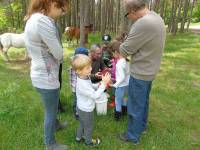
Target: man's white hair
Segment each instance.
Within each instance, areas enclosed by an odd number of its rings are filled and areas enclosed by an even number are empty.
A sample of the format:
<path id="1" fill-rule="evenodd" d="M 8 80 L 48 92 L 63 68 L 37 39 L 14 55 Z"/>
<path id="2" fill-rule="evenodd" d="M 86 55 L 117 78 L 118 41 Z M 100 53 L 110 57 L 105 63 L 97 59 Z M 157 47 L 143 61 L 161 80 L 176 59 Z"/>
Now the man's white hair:
<path id="1" fill-rule="evenodd" d="M 99 44 L 93 44 L 90 49 L 90 52 L 94 52 L 101 47 L 100 46 Z"/>
<path id="2" fill-rule="evenodd" d="M 145 7 L 147 4 L 148 6 L 149 0 L 124 0 L 124 7 L 127 12 L 128 12 L 132 10 L 136 11 L 140 9 Z"/>

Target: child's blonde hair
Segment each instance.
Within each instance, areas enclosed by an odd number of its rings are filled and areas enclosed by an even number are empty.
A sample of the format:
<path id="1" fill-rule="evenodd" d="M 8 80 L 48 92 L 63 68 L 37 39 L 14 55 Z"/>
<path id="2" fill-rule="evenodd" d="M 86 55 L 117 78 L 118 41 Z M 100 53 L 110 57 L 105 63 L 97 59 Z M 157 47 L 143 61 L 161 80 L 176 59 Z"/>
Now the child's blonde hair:
<path id="1" fill-rule="evenodd" d="M 90 57 L 87 56 L 82 54 L 79 54 L 75 55 L 71 62 L 72 67 L 75 71 L 79 71 L 86 67 L 87 66 L 91 65 L 92 62 L 91 61 Z"/>

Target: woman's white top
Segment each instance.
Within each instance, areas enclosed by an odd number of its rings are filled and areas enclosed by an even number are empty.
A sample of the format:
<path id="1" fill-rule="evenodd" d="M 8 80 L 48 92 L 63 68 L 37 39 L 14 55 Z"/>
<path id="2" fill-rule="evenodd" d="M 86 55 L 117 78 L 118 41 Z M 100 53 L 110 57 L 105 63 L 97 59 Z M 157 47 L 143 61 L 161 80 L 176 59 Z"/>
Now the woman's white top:
<path id="1" fill-rule="evenodd" d="M 45 89 L 56 89 L 60 87 L 59 79 L 58 78 L 60 61 L 61 62 L 63 58 L 63 50 L 62 46 L 60 42 L 59 33 L 56 27 L 55 21 L 51 18 L 40 13 L 34 13 L 28 20 L 25 27 L 25 44 L 27 48 L 29 56 L 30 56 L 31 60 L 31 72 L 30 74 L 33 86 L 38 88 Z"/>

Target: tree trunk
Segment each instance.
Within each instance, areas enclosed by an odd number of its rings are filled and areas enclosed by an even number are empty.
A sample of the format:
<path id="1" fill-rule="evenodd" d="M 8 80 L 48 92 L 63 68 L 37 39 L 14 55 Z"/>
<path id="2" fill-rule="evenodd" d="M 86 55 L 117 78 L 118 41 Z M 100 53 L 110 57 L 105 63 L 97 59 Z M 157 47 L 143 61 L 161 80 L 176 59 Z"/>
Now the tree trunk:
<path id="1" fill-rule="evenodd" d="M 117 0 L 117 11 L 116 16 L 117 14 L 116 27 L 115 32 L 118 33 L 119 33 L 120 29 L 119 31 L 120 21 L 120 13 L 121 11 L 120 2 L 121 1 Z"/>
<path id="2" fill-rule="evenodd" d="M 193 1 L 190 11 L 190 17 L 188 18 L 187 31 L 189 30 L 190 23 L 192 18 L 193 12 L 193 11 L 195 4 L 196 0 L 193 0 Z"/>
<path id="3" fill-rule="evenodd" d="M 80 0 L 80 47 L 84 47 L 85 46 L 85 42 L 84 44 L 85 41 L 84 30 L 84 14 L 85 10 L 84 12 L 85 6 L 85 2 L 87 1 L 83 0 Z"/>
<path id="4" fill-rule="evenodd" d="M 11 3 L 13 2 L 10 0 L 8 0 L 9 4 L 9 12 L 11 19 L 11 25 L 13 29 L 15 27 L 14 16 L 12 7 Z"/>
<path id="5" fill-rule="evenodd" d="M 165 4 L 165 0 L 162 0 L 161 5 L 160 11 L 160 15 L 164 20 L 164 16 Z"/>
<path id="6" fill-rule="evenodd" d="M 95 26 L 96 30 L 100 31 L 101 29 L 101 9 L 102 5 L 101 7 L 102 3 L 102 0 L 98 0 L 97 3 L 97 12 L 95 17 L 96 17 L 95 21 L 96 20 Z"/>
<path id="7" fill-rule="evenodd" d="M 90 26 L 91 24 L 90 17 L 91 11 L 89 6 L 91 5 L 89 5 L 91 0 L 85 0 L 84 9 L 84 29 L 85 31 L 85 26 Z M 88 34 L 85 34 L 83 31 L 85 38 L 84 43 L 88 43 Z"/>
<path id="8" fill-rule="evenodd" d="M 191 0 L 185 0 L 184 7 L 184 12 L 181 24 L 180 32 L 184 32 L 185 24 L 187 20 L 188 8 L 190 1 Z"/>
<path id="9" fill-rule="evenodd" d="M 176 30 L 177 20 L 177 14 L 176 16 L 177 12 L 177 9 L 179 0 L 175 0 L 174 2 L 175 4 L 173 12 L 172 24 L 172 28 L 171 29 L 172 35 L 176 35 L 176 31 L 178 30 Z"/>
<path id="10" fill-rule="evenodd" d="M 25 23 L 23 20 L 24 20 L 24 16 L 26 15 L 26 10 L 27 12 L 30 1 L 28 0 L 22 0 L 22 10 L 23 8 L 22 13 L 22 18 L 21 16 L 23 23 L 22 21 L 22 26 L 24 29 Z"/>
<path id="11" fill-rule="evenodd" d="M 152 6 L 154 11 L 156 12 L 160 12 L 159 11 L 160 0 L 154 0 L 153 2 L 153 6 Z"/>
<path id="12" fill-rule="evenodd" d="M 101 34 L 102 36 L 105 32 L 106 24 L 106 19 L 105 6 L 105 0 L 101 0 L 101 27 L 100 25 L 101 29 Z"/>
<path id="13" fill-rule="evenodd" d="M 77 22 L 75 21 L 77 21 L 76 16 L 76 11 L 77 7 L 76 9 L 77 5 L 77 2 L 76 4 L 77 0 L 72 0 L 71 3 L 71 13 L 72 11 L 71 16 L 71 25 L 73 26 L 77 26 L 78 25 L 79 26 Z"/>
<path id="14" fill-rule="evenodd" d="M 178 8 L 178 12 L 176 26 L 176 33 L 178 30 L 178 24 L 181 20 L 181 11 L 183 4 L 183 0 L 179 0 Z"/>
<path id="15" fill-rule="evenodd" d="M 170 33 L 172 31 L 172 27 L 173 17 L 173 13 L 175 5 L 175 0 L 172 0 L 172 6 L 170 14 L 170 20 L 168 24 L 168 29 Z"/>
<path id="16" fill-rule="evenodd" d="M 89 7 L 90 6 L 91 6 L 91 10 L 90 19 L 90 24 L 92 24 L 94 29 L 94 22 L 96 21 L 95 18 L 95 0 L 91 0 L 90 3 Z"/>
<path id="17" fill-rule="evenodd" d="M 80 23 L 80 19 L 79 6 L 79 1 L 77 0 L 75 0 L 75 17 L 76 23 L 76 27 L 79 27 Z"/>
<path id="18" fill-rule="evenodd" d="M 149 4 L 149 9 L 152 10 L 153 10 L 153 0 L 148 0 L 150 1 Z"/>
<path id="19" fill-rule="evenodd" d="M 113 31 L 114 25 L 114 18 L 116 21 L 116 17 L 112 17 L 114 16 L 114 9 L 116 5 L 115 4 L 114 0 L 110 0 L 110 2 L 108 8 L 109 11 L 108 16 L 108 26 L 109 24 L 108 31 L 111 32 L 115 32 Z"/>
<path id="20" fill-rule="evenodd" d="M 129 24 L 129 20 L 128 19 L 124 17 L 125 13 L 124 7 L 122 7 L 120 14 L 121 14 L 121 20 L 120 29 L 120 33 L 124 33 L 124 32 L 128 33 L 129 32 L 129 28 L 128 30 L 129 26 L 128 28 Z M 122 2 L 121 0 L 121 6 L 123 6 Z"/>
<path id="21" fill-rule="evenodd" d="M 164 11 L 164 21 L 167 22 L 168 20 L 168 15 L 167 17 L 168 11 L 168 2 L 166 0 L 165 4 L 164 8 L 165 6 Z"/>

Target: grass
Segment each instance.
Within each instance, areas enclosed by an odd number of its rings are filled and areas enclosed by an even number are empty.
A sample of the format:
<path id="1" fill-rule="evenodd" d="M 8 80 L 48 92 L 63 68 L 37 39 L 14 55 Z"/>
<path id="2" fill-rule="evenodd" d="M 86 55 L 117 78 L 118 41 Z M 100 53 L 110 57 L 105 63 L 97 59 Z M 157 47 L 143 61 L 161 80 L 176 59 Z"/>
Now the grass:
<path id="1" fill-rule="evenodd" d="M 102 143 L 99 147 L 93 149 L 108 150 L 127 150 L 131 149 L 142 150 L 198 150 L 200 146 L 200 127 L 199 129 L 200 119 L 199 115 L 200 113 L 200 60 L 200 36 L 189 33 L 184 34 L 179 34 L 175 37 L 168 35 L 163 59 L 160 72 L 154 82 L 151 94 L 149 120 L 148 133 L 142 136 L 140 145 L 136 146 L 130 143 L 123 143 L 116 138 L 117 134 L 122 132 L 126 129 L 127 123 L 126 118 L 119 122 L 115 122 L 113 118 L 113 110 L 108 110 L 107 116 L 96 116 L 95 123 L 94 136 L 98 136 L 102 139 Z M 29 75 L 29 63 L 22 61 L 18 61 L 4 62 L 1 54 L 0 59 L 0 144 L 0 149 L 5 150 L 39 150 L 44 148 L 43 143 L 43 107 L 39 95 L 32 86 Z M 66 43 L 64 43 L 65 51 L 65 59 L 63 73 L 63 84 L 61 94 L 62 101 L 65 105 L 66 113 L 59 115 L 59 119 L 63 121 L 66 120 L 69 122 L 69 126 L 56 134 L 57 140 L 61 143 L 67 144 L 70 150 L 85 150 L 89 148 L 84 145 L 75 143 L 75 133 L 78 122 L 73 118 L 72 107 L 72 97 L 68 82 L 68 77 L 66 70 L 69 64 L 69 57 L 73 50 L 66 47 Z M 24 49 L 13 49 L 9 52 L 10 58 L 19 60 L 24 54 Z M 94 42 L 99 41 L 100 36 L 90 36 L 90 42 Z"/>
<path id="2" fill-rule="evenodd" d="M 197 23 L 191 23 L 190 26 L 199 26 L 200 24 L 200 22 L 195 22 Z"/>

